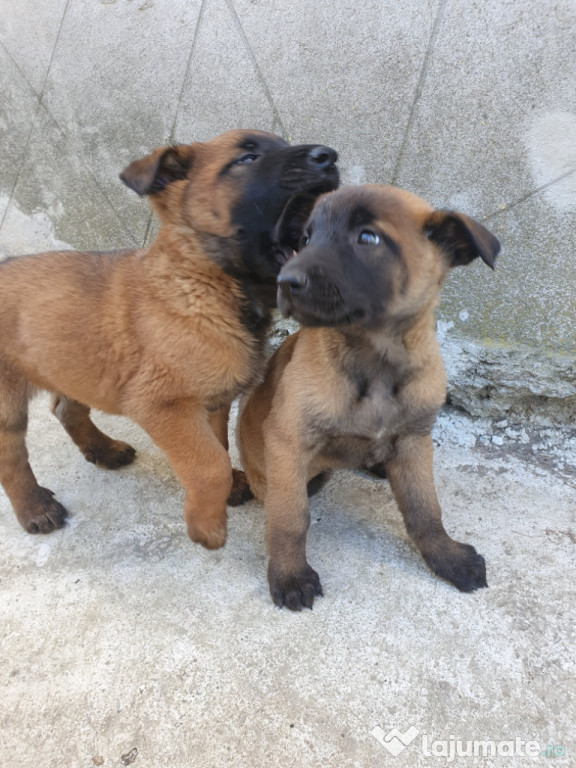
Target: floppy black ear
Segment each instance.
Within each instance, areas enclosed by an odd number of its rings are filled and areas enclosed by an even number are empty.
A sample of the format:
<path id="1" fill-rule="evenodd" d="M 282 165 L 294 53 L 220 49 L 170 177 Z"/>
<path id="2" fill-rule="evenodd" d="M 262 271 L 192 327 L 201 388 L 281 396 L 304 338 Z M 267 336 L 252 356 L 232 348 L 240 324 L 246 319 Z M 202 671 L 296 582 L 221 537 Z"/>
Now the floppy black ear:
<path id="1" fill-rule="evenodd" d="M 189 145 L 175 145 L 170 147 L 162 147 L 155 150 L 149 155 L 128 165 L 119 176 L 122 181 L 139 195 L 153 194 L 162 190 L 172 182 L 186 178 L 188 172 L 191 166 L 193 157 L 193 147 Z"/>
<path id="2" fill-rule="evenodd" d="M 313 208 L 317 198 L 313 195 L 302 194 L 294 197 L 287 203 L 273 232 L 273 239 L 287 255 L 292 255 L 292 252 L 299 250 L 301 237 L 307 220 Z"/>
<path id="3" fill-rule="evenodd" d="M 500 251 L 500 242 L 493 234 L 477 221 L 463 214 L 445 210 L 438 210 L 431 214 L 425 224 L 425 232 L 428 238 L 437 245 L 447 254 L 451 266 L 466 265 L 479 256 L 490 267 L 494 269 L 496 257 Z"/>

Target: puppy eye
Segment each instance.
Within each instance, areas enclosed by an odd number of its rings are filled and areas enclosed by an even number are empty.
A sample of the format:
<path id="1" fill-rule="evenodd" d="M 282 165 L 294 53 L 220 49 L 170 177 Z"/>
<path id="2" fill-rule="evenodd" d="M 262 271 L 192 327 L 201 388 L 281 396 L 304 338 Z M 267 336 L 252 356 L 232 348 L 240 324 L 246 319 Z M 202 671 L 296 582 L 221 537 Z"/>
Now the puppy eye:
<path id="1" fill-rule="evenodd" d="M 379 244 L 380 240 L 379 235 L 372 231 L 368 230 L 363 230 L 359 235 L 358 239 L 358 243 L 364 245 L 375 245 Z"/>
<path id="2" fill-rule="evenodd" d="M 257 160 L 258 159 L 258 155 L 250 153 L 247 153 L 239 158 L 234 162 L 237 164 L 246 164 L 251 163 Z"/>
<path id="3" fill-rule="evenodd" d="M 300 243 L 300 247 L 302 248 L 306 246 L 310 243 L 310 236 L 306 234 L 302 236 Z"/>

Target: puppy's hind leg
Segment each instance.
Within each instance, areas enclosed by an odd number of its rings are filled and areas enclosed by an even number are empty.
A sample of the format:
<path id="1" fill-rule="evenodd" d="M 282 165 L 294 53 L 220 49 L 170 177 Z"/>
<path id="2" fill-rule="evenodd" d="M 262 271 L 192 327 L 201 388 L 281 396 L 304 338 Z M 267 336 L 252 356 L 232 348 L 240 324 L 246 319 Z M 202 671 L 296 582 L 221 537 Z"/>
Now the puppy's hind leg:
<path id="1" fill-rule="evenodd" d="M 136 452 L 133 447 L 122 441 L 112 439 L 100 431 L 94 424 L 90 418 L 90 409 L 81 403 L 57 393 L 52 396 L 51 409 L 73 441 L 78 447 L 86 460 L 100 467 L 108 469 L 116 469 L 129 464 L 133 462 Z"/>
<path id="2" fill-rule="evenodd" d="M 233 468 L 232 471 L 233 476 L 232 489 L 226 503 L 230 506 L 239 506 L 255 497 L 251 490 L 244 471 Z M 229 449 L 228 426 L 230 406 L 229 404 L 209 413 L 208 420 L 210 425 L 216 436 L 227 452 Z"/>
<path id="3" fill-rule="evenodd" d="M 20 524 L 28 533 L 48 533 L 63 526 L 67 515 L 65 508 L 53 498 L 53 493 L 48 489 L 39 486 L 30 466 L 25 441 L 27 425 L 28 399 L 29 394 L 26 380 L 0 361 L 0 481 L 12 505 Z"/>

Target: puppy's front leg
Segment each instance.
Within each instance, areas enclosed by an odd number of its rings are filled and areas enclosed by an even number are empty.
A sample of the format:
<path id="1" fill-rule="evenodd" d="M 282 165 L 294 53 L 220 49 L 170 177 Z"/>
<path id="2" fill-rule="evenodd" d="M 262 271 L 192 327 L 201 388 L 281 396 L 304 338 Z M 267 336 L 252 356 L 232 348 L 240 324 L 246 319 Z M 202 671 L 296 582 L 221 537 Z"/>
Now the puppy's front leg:
<path id="1" fill-rule="evenodd" d="M 393 492 L 404 518 L 408 533 L 415 542 L 432 571 L 453 584 L 461 591 L 468 592 L 487 586 L 484 558 L 470 545 L 456 542 L 447 534 L 441 520 L 441 509 L 436 496 L 433 477 L 433 445 L 430 435 L 410 435 L 398 439 L 393 458 L 386 462 L 385 468 Z"/>
<path id="2" fill-rule="evenodd" d="M 132 417 L 146 430 L 153 440 L 166 454 L 175 473 L 186 491 L 184 516 L 191 539 L 209 549 L 215 549 L 224 545 L 226 538 L 226 503 L 232 487 L 232 470 L 228 453 L 213 431 L 204 408 L 190 401 L 176 401 L 149 410 Z"/>
<path id="3" fill-rule="evenodd" d="M 271 596 L 275 604 L 280 607 L 284 606 L 294 611 L 299 611 L 304 607 L 312 608 L 315 596 L 323 594 L 318 574 L 311 568 L 306 559 L 306 540 L 310 519 L 307 490 L 307 460 L 301 449 L 278 436 L 268 434 L 266 442 L 266 470 L 267 486 L 264 500 L 267 524 L 267 547 L 269 556 L 268 577 Z"/>

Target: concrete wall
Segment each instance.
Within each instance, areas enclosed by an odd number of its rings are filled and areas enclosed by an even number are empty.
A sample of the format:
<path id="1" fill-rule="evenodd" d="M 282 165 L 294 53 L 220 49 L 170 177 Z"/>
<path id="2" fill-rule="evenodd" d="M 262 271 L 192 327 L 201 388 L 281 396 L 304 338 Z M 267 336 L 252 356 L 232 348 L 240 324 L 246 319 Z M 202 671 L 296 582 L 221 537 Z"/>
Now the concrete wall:
<path id="1" fill-rule="evenodd" d="M 453 207 L 485 221 L 502 241 L 503 252 L 495 275 L 479 263 L 450 275 L 439 317 L 453 401 L 475 413 L 546 409 L 570 415 L 576 412 L 576 8 L 575 0 L 313 0 L 33 0 L 2 0 L 0 7 L 0 254 L 16 254 L 62 246 L 92 249 L 145 244 L 155 232 L 147 205 L 121 185 L 117 174 L 131 160 L 168 141 L 203 140 L 231 127 L 268 128 L 294 141 L 323 141 L 339 150 L 344 183 L 392 182 L 418 193 L 438 207 Z"/>

